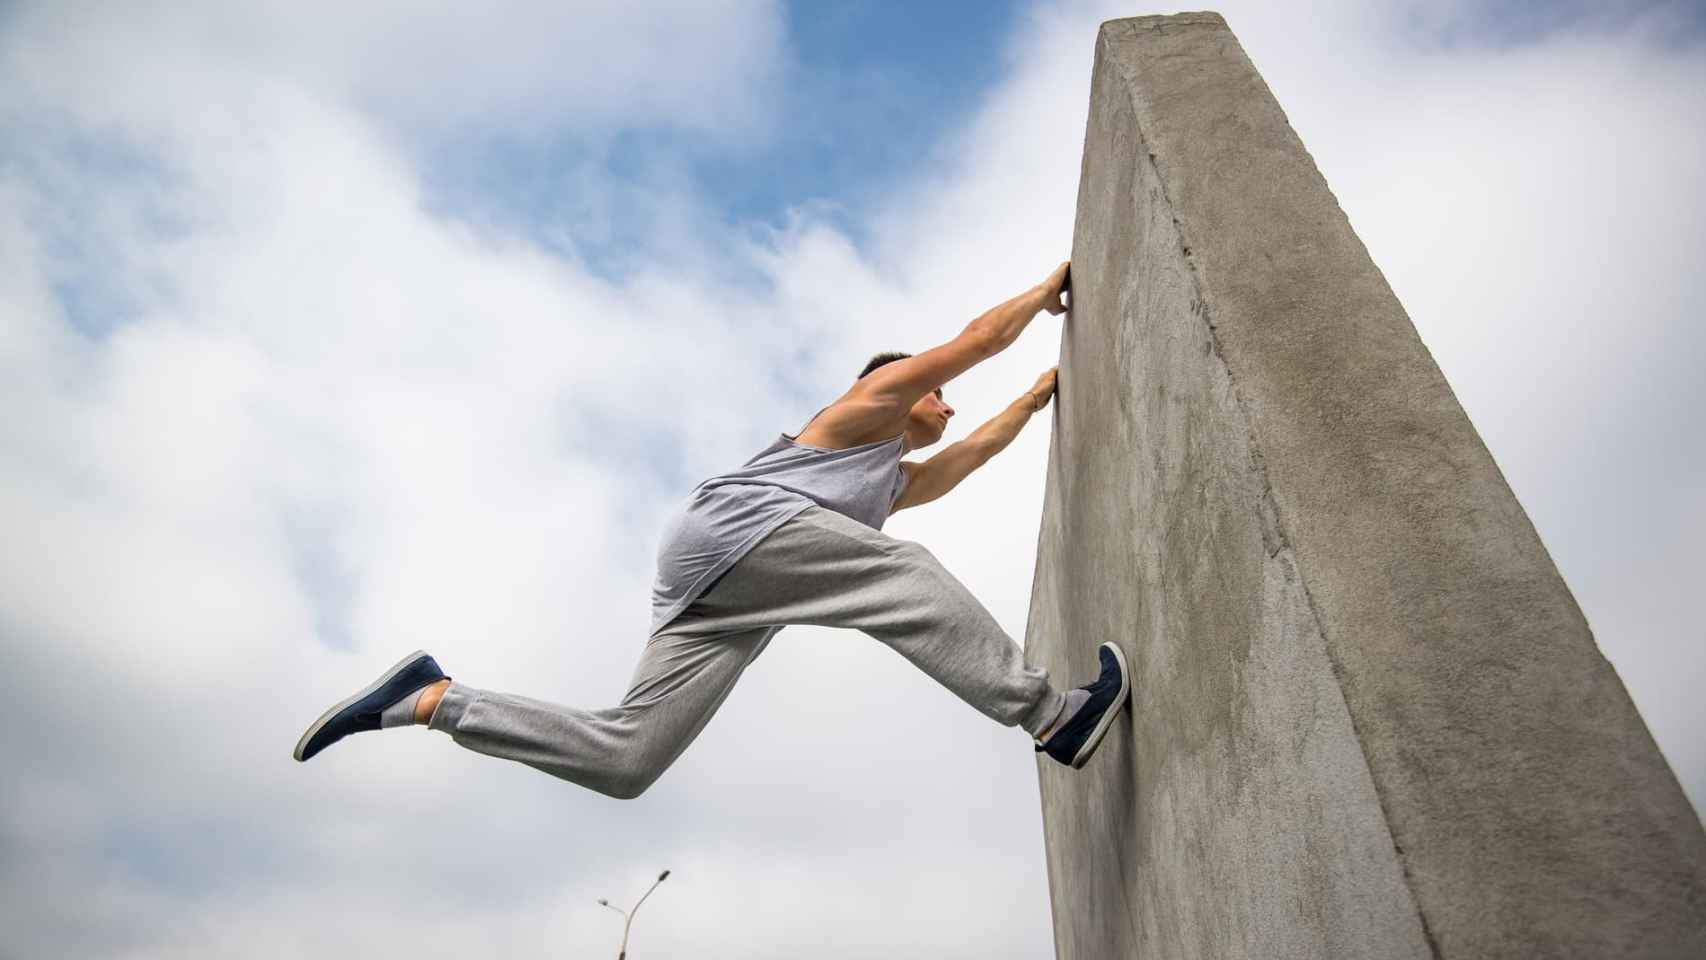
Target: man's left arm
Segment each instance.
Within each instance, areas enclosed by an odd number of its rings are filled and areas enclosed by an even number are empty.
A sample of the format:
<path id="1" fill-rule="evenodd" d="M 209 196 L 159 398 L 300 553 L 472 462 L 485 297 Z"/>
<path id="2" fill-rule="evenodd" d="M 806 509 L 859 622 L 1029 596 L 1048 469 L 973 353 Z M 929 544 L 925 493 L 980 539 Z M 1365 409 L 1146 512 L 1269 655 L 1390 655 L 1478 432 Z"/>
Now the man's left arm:
<path id="1" fill-rule="evenodd" d="M 892 510 L 897 510 L 933 501 L 953 489 L 968 475 L 1010 444 L 1034 413 L 1044 408 L 1055 390 L 1056 367 L 1041 375 L 1033 387 L 1011 403 L 999 414 L 979 427 L 964 439 L 951 444 L 922 463 L 913 464 L 907 483 Z"/>

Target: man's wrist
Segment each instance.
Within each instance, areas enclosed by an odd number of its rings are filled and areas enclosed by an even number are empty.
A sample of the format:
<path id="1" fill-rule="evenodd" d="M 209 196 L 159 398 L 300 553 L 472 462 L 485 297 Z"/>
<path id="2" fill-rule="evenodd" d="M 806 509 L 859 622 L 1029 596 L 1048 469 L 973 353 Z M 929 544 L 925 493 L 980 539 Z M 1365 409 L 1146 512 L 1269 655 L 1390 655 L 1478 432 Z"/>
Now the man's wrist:
<path id="1" fill-rule="evenodd" d="M 1049 285 L 1044 281 L 1033 286 L 1027 293 L 1032 305 L 1032 314 L 1043 311 L 1049 300 Z"/>

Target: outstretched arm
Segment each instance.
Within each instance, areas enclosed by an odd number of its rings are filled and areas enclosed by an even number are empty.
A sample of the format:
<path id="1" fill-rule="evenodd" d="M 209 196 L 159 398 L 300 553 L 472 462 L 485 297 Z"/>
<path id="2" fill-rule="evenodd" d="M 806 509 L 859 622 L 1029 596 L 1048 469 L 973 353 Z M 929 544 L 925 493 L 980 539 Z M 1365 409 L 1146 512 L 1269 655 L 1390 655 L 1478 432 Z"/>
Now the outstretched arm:
<path id="1" fill-rule="evenodd" d="M 949 445 L 936 455 L 921 463 L 908 462 L 902 465 L 908 472 L 908 482 L 891 510 L 895 511 L 935 500 L 954 488 L 968 475 L 1010 444 L 1034 413 L 1046 406 L 1055 389 L 1058 366 L 1043 373 L 1033 386 L 996 416 L 979 427 L 964 439 Z"/>
<path id="2" fill-rule="evenodd" d="M 1012 344 L 1040 309 L 1058 316 L 1067 310 L 1061 298 L 1069 263 L 1063 262 L 1045 280 L 977 317 L 954 340 L 907 358 L 883 365 L 855 383 L 849 391 L 822 413 L 823 422 L 844 437 L 863 436 L 903 419 L 919 399 Z"/>

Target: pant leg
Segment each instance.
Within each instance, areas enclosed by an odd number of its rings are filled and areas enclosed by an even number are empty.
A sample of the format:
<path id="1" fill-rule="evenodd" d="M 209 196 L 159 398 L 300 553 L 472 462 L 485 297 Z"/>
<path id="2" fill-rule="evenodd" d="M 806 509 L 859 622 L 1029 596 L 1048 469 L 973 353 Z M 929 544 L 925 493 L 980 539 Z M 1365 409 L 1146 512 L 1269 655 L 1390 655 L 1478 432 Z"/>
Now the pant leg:
<path id="1" fill-rule="evenodd" d="M 638 796 L 687 748 L 727 696 L 743 671 L 785 624 L 808 624 L 857 629 L 881 640 L 986 716 L 1035 735 L 1056 719 L 1065 697 L 1050 686 L 1045 669 L 1025 665 L 1022 651 L 974 596 L 921 545 L 889 536 L 833 511 L 813 506 L 767 535 L 698 599 L 647 642 L 627 695 L 618 707 L 590 711 L 451 683 L 428 724 L 476 752 L 518 761 L 607 795 L 623 798 Z"/>
<path id="2" fill-rule="evenodd" d="M 922 545 L 888 535 L 829 509 L 813 506 L 780 526 L 730 569 L 716 588 L 698 599 L 681 618 L 702 617 L 722 629 L 741 630 L 779 624 L 807 624 L 858 629 L 888 645 L 977 710 L 1005 725 L 1018 725 L 1034 736 L 1054 721 L 1064 705 L 1064 695 L 1051 687 L 1046 670 L 1025 664 L 1022 648 L 1009 636 L 977 598 Z"/>
<path id="3" fill-rule="evenodd" d="M 429 727 L 449 733 L 458 744 L 484 754 L 514 760 L 604 794 L 623 799 L 637 797 L 660 776 L 701 732 L 740 676 L 779 628 L 766 626 L 732 630 L 708 629 L 701 619 L 697 627 L 674 622 L 647 641 L 628 692 L 619 706 L 589 711 L 452 682 L 430 720 Z"/>

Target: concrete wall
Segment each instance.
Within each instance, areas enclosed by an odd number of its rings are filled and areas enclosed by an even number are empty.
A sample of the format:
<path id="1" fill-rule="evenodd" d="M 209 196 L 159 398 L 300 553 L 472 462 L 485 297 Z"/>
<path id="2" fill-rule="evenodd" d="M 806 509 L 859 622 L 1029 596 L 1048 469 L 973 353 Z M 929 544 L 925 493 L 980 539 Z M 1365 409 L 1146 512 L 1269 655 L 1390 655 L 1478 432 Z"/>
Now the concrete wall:
<path id="1" fill-rule="evenodd" d="M 1038 760 L 1059 957 L 1706 957 L 1706 835 L 1513 494 L 1265 84 L 1220 16 L 1200 13 L 1109 21 L 1098 35 L 1073 251 L 1072 309 L 1064 326 L 1060 385 L 1027 648 L 1063 684 L 1092 678 L 1098 642 L 1120 641 L 1134 669 L 1133 708 L 1083 772 Z"/>

